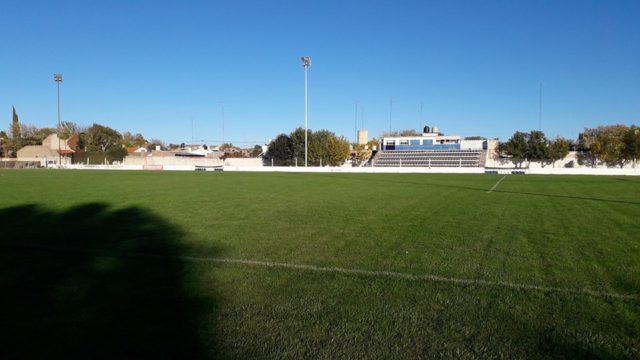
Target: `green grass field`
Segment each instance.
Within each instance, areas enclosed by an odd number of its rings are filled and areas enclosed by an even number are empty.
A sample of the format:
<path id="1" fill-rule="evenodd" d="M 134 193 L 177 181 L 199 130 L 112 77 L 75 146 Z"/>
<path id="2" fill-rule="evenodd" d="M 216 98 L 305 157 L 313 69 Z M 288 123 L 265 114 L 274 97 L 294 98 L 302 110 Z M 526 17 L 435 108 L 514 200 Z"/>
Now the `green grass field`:
<path id="1" fill-rule="evenodd" d="M 0 171 L 0 290 L 1 358 L 385 358 L 640 358 L 640 177 L 507 176 L 493 192 L 488 192 L 503 175 L 343 174 L 70 171 L 38 170 L 30 171 Z"/>

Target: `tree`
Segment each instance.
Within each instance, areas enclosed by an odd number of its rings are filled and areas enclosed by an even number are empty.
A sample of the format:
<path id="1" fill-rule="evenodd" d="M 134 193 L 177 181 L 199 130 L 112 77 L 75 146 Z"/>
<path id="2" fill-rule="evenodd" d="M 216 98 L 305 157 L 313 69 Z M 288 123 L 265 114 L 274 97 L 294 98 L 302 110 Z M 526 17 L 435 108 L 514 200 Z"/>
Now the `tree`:
<path id="1" fill-rule="evenodd" d="M 633 162 L 633 167 L 635 168 L 637 160 L 640 156 L 640 128 L 634 125 L 632 125 L 624 135 L 623 139 L 624 145 L 624 155 L 623 153 L 625 159 Z"/>
<path id="2" fill-rule="evenodd" d="M 220 151 L 224 151 L 235 147 L 234 146 L 232 143 L 223 143 L 219 148 Z"/>
<path id="3" fill-rule="evenodd" d="M 34 133 L 33 138 L 33 139 L 37 141 L 38 144 L 41 144 L 44 140 L 46 138 L 50 135 L 55 133 L 55 129 L 53 128 L 40 128 Z"/>
<path id="4" fill-rule="evenodd" d="M 79 134 L 83 129 L 77 124 L 73 122 L 67 121 L 62 121 L 60 127 L 58 130 L 59 136 L 62 139 L 69 139 L 72 135 L 77 134 Z"/>
<path id="5" fill-rule="evenodd" d="M 412 129 L 405 129 L 400 131 L 400 136 L 421 136 L 421 134 L 419 131 Z"/>
<path id="6" fill-rule="evenodd" d="M 482 136 L 467 136 L 469 137 L 465 137 L 464 140 L 487 140 L 487 138 Z"/>
<path id="7" fill-rule="evenodd" d="M 629 128 L 624 125 L 611 125 L 609 126 L 600 126 L 591 147 L 591 152 L 600 160 L 611 166 L 618 166 L 623 167 L 625 160 L 625 147 L 624 138 Z"/>
<path id="8" fill-rule="evenodd" d="M 338 137 L 334 134 L 332 132 L 328 139 L 327 150 L 326 158 L 327 156 L 326 164 L 330 166 L 339 166 L 343 164 L 349 155 L 349 142 L 346 138 L 342 137 Z"/>
<path id="9" fill-rule="evenodd" d="M 317 166 L 323 165 L 338 166 L 342 165 L 349 156 L 349 141 L 343 137 L 337 137 L 333 132 L 326 130 L 320 130 L 312 133 L 312 136 L 309 137 L 309 152 L 308 161 L 310 165 Z"/>
<path id="10" fill-rule="evenodd" d="M 20 124 L 18 116 L 16 112 L 15 107 L 13 107 L 12 122 L 11 131 L 12 139 L 17 140 L 21 138 Z"/>
<path id="11" fill-rule="evenodd" d="M 48 136 L 55 133 L 55 129 L 51 128 L 39 128 L 36 126 L 29 124 L 20 124 L 20 131 L 22 136 L 21 143 L 21 147 L 32 145 L 38 145 L 42 144 L 43 140 Z"/>
<path id="12" fill-rule="evenodd" d="M 19 134 L 20 132 L 22 138 L 27 139 L 36 137 L 37 132 L 38 133 L 39 129 L 38 127 L 30 124 L 20 123 L 19 126 L 20 129 Z"/>
<path id="13" fill-rule="evenodd" d="M 521 167 L 522 162 L 526 161 L 528 158 L 528 153 L 527 134 L 522 132 L 516 131 L 508 141 L 499 145 L 499 151 L 509 155 L 517 167 Z"/>
<path id="14" fill-rule="evenodd" d="M 556 137 L 553 141 L 550 142 L 548 152 L 548 158 L 552 163 L 554 168 L 556 161 L 560 160 L 564 158 L 568 155 L 570 149 L 571 143 L 568 139 L 560 137 Z"/>
<path id="15" fill-rule="evenodd" d="M 292 143 L 292 148 L 293 164 L 304 165 L 305 155 L 305 132 L 304 128 L 298 127 L 289 135 Z M 313 131 L 308 129 L 307 133 L 308 143 L 313 136 Z"/>
<path id="16" fill-rule="evenodd" d="M 371 157 L 372 151 L 369 147 L 366 151 L 365 148 L 366 145 L 359 144 L 361 145 L 355 145 L 353 149 L 352 155 L 352 160 L 357 164 L 359 164 L 367 160 Z"/>
<path id="17" fill-rule="evenodd" d="M 307 160 L 309 165 L 314 166 L 324 165 L 335 166 L 342 165 L 349 156 L 349 141 L 343 137 L 337 137 L 334 133 L 327 130 L 322 130 L 316 131 L 308 130 L 308 151 Z M 274 165 L 283 166 L 288 166 L 296 164 L 300 166 L 304 164 L 304 129 L 298 128 L 290 134 L 281 134 L 274 140 L 269 145 L 268 151 L 265 155 L 265 160 L 269 160 L 273 159 Z"/>
<path id="18" fill-rule="evenodd" d="M 500 143 L 498 147 L 499 154 L 503 153 L 511 157 L 512 160 L 517 167 L 521 167 L 523 162 L 539 161 L 543 166 L 544 162 L 548 160 L 549 142 L 544 133 L 533 129 L 531 132 L 527 133 L 516 131 L 506 143 Z"/>
<path id="19" fill-rule="evenodd" d="M 22 143 L 22 139 L 19 119 L 16 111 L 14 106 L 12 109 L 12 121 L 10 129 L 10 138 L 6 140 L 6 142 L 4 145 L 5 151 L 4 149 L 5 156 L 13 157 L 17 157 L 17 151 L 24 146 Z"/>
<path id="20" fill-rule="evenodd" d="M 370 150 L 373 150 L 374 145 L 378 151 L 380 149 L 379 142 L 376 138 L 374 138 L 368 142 L 367 145 Z"/>
<path id="21" fill-rule="evenodd" d="M 127 154 L 127 150 L 121 145 L 122 137 L 117 131 L 111 128 L 97 124 L 94 124 L 88 128 L 85 136 L 86 146 L 86 150 L 89 155 L 92 162 L 97 158 L 98 154 L 102 158 L 104 164 L 111 163 L 114 161 L 121 161 Z"/>
<path id="22" fill-rule="evenodd" d="M 125 147 L 129 148 L 130 147 L 146 147 L 148 144 L 147 140 L 145 139 L 143 135 L 139 133 L 133 134 L 129 131 L 125 131 L 122 135 L 122 143 Z"/>
<path id="23" fill-rule="evenodd" d="M 591 150 L 599 130 L 595 128 L 585 128 L 583 132 L 579 134 L 578 139 L 576 151 L 578 152 L 577 156 L 577 160 L 580 165 L 586 164 L 590 166 L 595 167 L 597 163 L 598 158 Z"/>
<path id="24" fill-rule="evenodd" d="M 413 129 L 404 129 L 402 130 L 386 131 L 381 134 L 380 136 L 381 138 L 388 137 L 412 136 L 419 136 L 422 134 L 421 133 Z"/>
<path id="25" fill-rule="evenodd" d="M 250 153 L 250 157 L 254 158 L 259 156 L 263 152 L 262 147 L 261 145 L 255 145 L 251 152 Z"/>
<path id="26" fill-rule="evenodd" d="M 3 131 L 0 131 L 0 158 L 8 156 L 7 155 L 8 149 L 8 144 L 9 138 L 7 134 Z"/>
<path id="27" fill-rule="evenodd" d="M 549 142 L 545 135 L 542 131 L 533 130 L 528 134 L 526 134 L 527 143 L 526 158 L 529 161 L 536 161 L 541 163 L 541 166 L 548 158 L 548 152 Z"/>
<path id="28" fill-rule="evenodd" d="M 334 137 L 335 135 L 327 130 L 320 130 L 312 133 L 309 137 L 308 150 L 308 161 L 309 165 L 315 166 L 326 165 L 328 156 L 328 152 L 329 140 L 332 134 Z"/>
<path id="29" fill-rule="evenodd" d="M 167 148 L 166 144 L 161 140 L 159 139 L 151 139 L 148 144 L 147 147 L 147 149 L 151 151 L 155 150 L 157 146 L 160 146 L 160 150 L 166 150 Z"/>
<path id="30" fill-rule="evenodd" d="M 292 144 L 291 138 L 285 134 L 280 134 L 275 139 L 270 142 L 267 153 L 265 155 L 265 160 L 272 160 L 274 165 L 279 166 L 285 166 L 290 165 L 293 153 Z"/>

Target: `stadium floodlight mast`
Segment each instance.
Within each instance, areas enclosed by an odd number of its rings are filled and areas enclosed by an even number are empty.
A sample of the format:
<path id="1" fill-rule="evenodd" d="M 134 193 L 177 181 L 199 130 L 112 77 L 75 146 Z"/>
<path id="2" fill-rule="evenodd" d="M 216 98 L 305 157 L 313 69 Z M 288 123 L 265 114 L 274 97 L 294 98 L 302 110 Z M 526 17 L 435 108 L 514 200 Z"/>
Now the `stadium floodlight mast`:
<path id="1" fill-rule="evenodd" d="M 54 74 L 54 81 L 56 82 L 57 86 L 57 108 L 58 128 L 57 132 L 58 142 L 58 148 L 59 158 L 58 167 L 62 167 L 61 158 L 61 145 L 60 132 L 61 128 L 60 111 L 60 84 L 63 80 L 62 75 L 58 73 Z"/>
<path id="2" fill-rule="evenodd" d="M 311 58 L 308 56 L 301 57 L 305 71 L 304 90 L 305 124 L 305 168 L 308 164 L 307 157 L 308 159 L 308 97 L 307 93 L 308 75 L 308 69 L 311 65 Z"/>

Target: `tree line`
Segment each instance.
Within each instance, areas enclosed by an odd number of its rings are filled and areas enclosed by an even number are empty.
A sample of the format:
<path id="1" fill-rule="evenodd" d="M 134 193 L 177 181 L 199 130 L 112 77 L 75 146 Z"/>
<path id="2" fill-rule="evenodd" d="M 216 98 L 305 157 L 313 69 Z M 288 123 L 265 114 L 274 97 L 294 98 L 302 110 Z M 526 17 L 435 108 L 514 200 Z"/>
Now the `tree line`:
<path id="1" fill-rule="evenodd" d="M 341 166 L 349 156 L 349 141 L 343 137 L 338 137 L 334 133 L 327 130 L 322 130 L 316 131 L 308 130 L 307 134 L 308 140 L 308 149 L 307 160 L 309 165 L 314 166 L 326 165 L 331 166 Z M 289 134 L 281 134 L 271 141 L 264 158 L 268 163 L 272 161 L 273 165 L 280 166 L 294 166 L 292 165 L 304 166 L 305 160 L 305 130 L 302 128 L 298 128 Z"/>
<path id="2" fill-rule="evenodd" d="M 164 147 L 164 143 L 156 139 L 148 140 L 140 133 L 134 134 L 128 131 L 121 133 L 107 126 L 96 124 L 86 127 L 67 121 L 61 123 L 59 128 L 41 128 L 20 122 L 14 107 L 12 122 L 8 133 L 0 130 L 0 157 L 17 157 L 17 151 L 28 145 L 40 145 L 47 136 L 57 133 L 61 139 L 66 140 L 74 135 L 78 136 L 76 152 L 72 155 L 74 162 L 95 164 L 112 163 L 116 161 L 122 161 L 128 153 L 126 148 L 135 147 L 143 147 L 151 150 L 158 146 Z"/>
<path id="3" fill-rule="evenodd" d="M 617 124 L 584 129 L 575 141 L 560 137 L 549 140 L 542 131 L 533 130 L 529 132 L 516 131 L 508 141 L 499 143 L 497 151 L 500 155 L 510 157 L 517 167 L 521 167 L 523 163 L 539 162 L 544 166 L 550 164 L 554 166 L 557 161 L 566 157 L 571 150 L 577 151 L 577 160 L 579 164 L 595 167 L 602 164 L 609 166 L 617 166 L 622 167 L 627 163 L 632 163 L 634 168 L 640 155 L 640 128 L 635 125 L 629 126 Z"/>

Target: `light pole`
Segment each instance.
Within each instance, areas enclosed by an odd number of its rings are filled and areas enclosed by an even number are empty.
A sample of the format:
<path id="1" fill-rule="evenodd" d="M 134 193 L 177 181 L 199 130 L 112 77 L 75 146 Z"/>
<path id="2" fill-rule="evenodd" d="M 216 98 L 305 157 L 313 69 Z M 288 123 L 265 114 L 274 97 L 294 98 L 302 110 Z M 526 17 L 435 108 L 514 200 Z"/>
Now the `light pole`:
<path id="1" fill-rule="evenodd" d="M 542 81 L 540 81 L 539 86 L 539 131 L 541 131 L 542 113 L 542 95 L 543 85 Z"/>
<path id="2" fill-rule="evenodd" d="M 222 143 L 224 146 L 225 140 L 225 114 L 224 103 L 220 102 L 221 112 L 222 130 Z"/>
<path id="3" fill-rule="evenodd" d="M 305 71 L 304 91 L 305 123 L 305 168 L 308 164 L 307 158 L 308 160 L 308 106 L 307 93 L 308 73 L 308 69 L 311 65 L 311 58 L 307 56 L 301 57 Z"/>
<path id="4" fill-rule="evenodd" d="M 389 102 L 390 106 L 389 121 L 389 129 L 390 135 L 391 137 L 392 127 L 392 123 L 393 105 L 393 96 L 390 96 Z"/>
<path id="5" fill-rule="evenodd" d="M 358 102 L 356 99 L 355 104 L 355 112 L 354 131 L 354 140 L 355 138 L 354 145 L 354 149 L 355 151 L 355 146 L 358 145 L 358 131 L 357 127 L 358 113 Z"/>
<path id="6" fill-rule="evenodd" d="M 54 75 L 54 81 L 56 82 L 57 86 L 57 108 L 58 128 L 57 132 L 58 142 L 58 146 L 59 160 L 58 167 L 61 167 L 61 147 L 60 132 L 61 128 L 60 111 L 60 84 L 63 80 L 62 75 L 58 73 L 57 73 L 55 74 Z"/>

